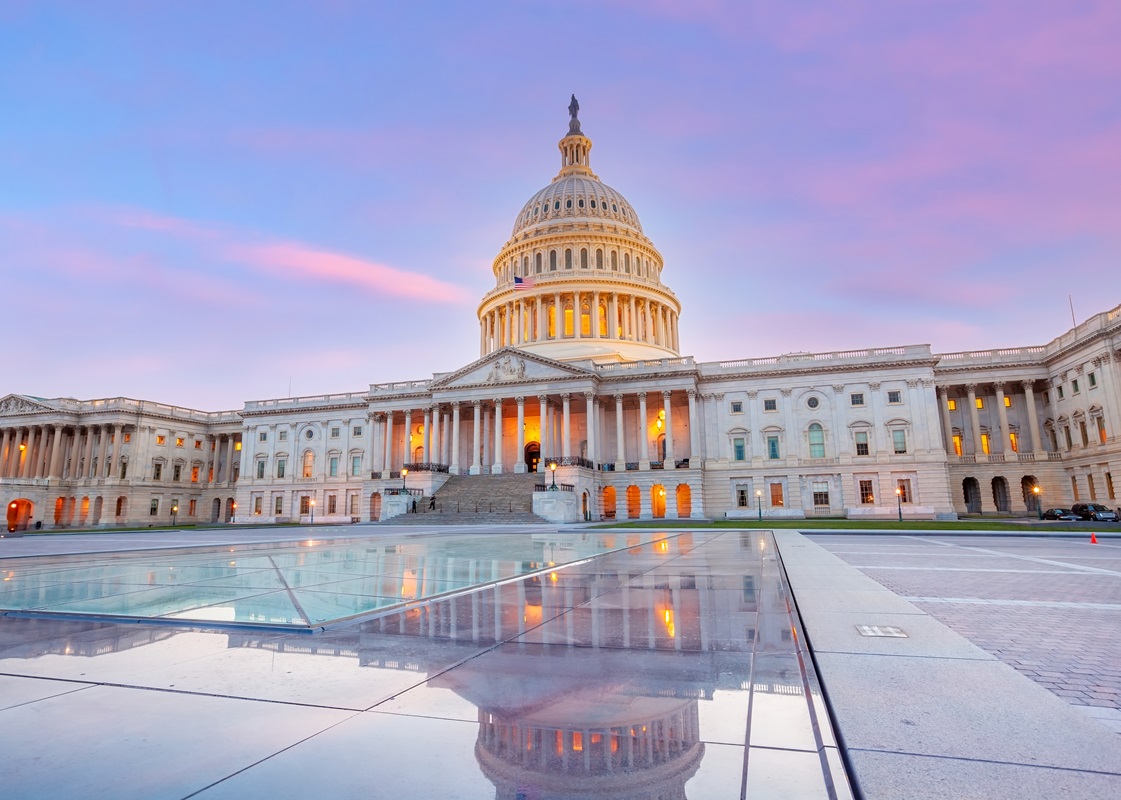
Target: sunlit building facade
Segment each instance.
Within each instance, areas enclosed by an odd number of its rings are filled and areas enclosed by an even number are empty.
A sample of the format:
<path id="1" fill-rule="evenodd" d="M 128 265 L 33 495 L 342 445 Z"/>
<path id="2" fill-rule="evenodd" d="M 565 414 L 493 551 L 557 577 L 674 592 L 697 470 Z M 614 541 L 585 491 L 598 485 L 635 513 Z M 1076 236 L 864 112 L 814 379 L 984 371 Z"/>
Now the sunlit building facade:
<path id="1" fill-rule="evenodd" d="M 679 352 L 680 301 L 662 278 L 673 277 L 626 197 L 600 180 L 591 167 L 592 141 L 582 133 L 574 102 L 557 175 L 525 203 L 493 263 L 494 286 L 478 304 L 479 359 L 453 372 L 371 386 L 353 393 L 252 401 L 237 411 L 210 413 L 121 398 L 88 401 L 10 394 L 0 400 L 0 488 L 11 527 L 69 527 L 214 522 L 379 521 L 407 514 L 417 496 L 440 513 L 423 521 L 471 522 L 470 514 L 523 505 L 533 518 L 545 520 L 699 518 L 950 518 L 963 513 L 1022 513 L 1086 500 L 1115 505 L 1121 460 L 1121 306 L 1097 315 L 1042 346 L 943 354 L 915 345 L 702 362 Z M 493 476 L 525 476 L 500 483 Z"/>

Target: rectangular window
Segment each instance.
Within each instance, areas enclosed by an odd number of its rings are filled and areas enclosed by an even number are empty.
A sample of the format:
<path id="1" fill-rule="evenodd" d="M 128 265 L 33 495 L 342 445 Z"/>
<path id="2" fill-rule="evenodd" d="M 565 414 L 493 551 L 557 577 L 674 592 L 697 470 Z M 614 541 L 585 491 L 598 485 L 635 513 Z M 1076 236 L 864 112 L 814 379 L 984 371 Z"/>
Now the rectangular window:
<path id="1" fill-rule="evenodd" d="M 960 457 L 963 453 L 962 444 L 962 436 L 959 434 L 953 434 L 953 447 L 955 455 Z"/>
<path id="2" fill-rule="evenodd" d="M 158 481 L 162 480 L 162 463 L 153 463 L 153 480 Z"/>
<path id="3" fill-rule="evenodd" d="M 899 496 L 901 503 L 912 503 L 911 485 L 911 481 L 908 479 L 901 479 L 897 481 L 897 488 L 899 491 Z"/>
<path id="4" fill-rule="evenodd" d="M 162 446 L 166 444 L 166 437 L 163 435 L 156 435 L 156 445 Z"/>
<path id="5" fill-rule="evenodd" d="M 1079 489 L 1076 475 L 1075 477 L 1073 474 L 1070 479 L 1073 498 L 1076 501 L 1080 499 Z"/>
<path id="6" fill-rule="evenodd" d="M 1105 478 L 1108 498 L 1112 500 L 1116 498 L 1114 484 L 1111 472 L 1106 472 L 1104 476 Z"/>
<path id="7" fill-rule="evenodd" d="M 1069 426 L 1064 426 L 1064 433 L 1066 444 L 1066 449 L 1068 450 L 1072 449 L 1073 445 L 1073 441 L 1071 433 L 1071 430 Z"/>
<path id="8" fill-rule="evenodd" d="M 362 460 L 362 456 L 352 456 L 352 460 L 351 473 L 352 476 L 357 476 L 361 473 Z"/>
<path id="9" fill-rule="evenodd" d="M 1052 429 L 1047 432 L 1050 440 L 1051 446 L 1051 452 L 1057 452 L 1058 450 L 1057 438 L 1055 430 Z"/>
<path id="10" fill-rule="evenodd" d="M 990 438 L 988 433 L 981 433 L 981 440 L 982 452 L 987 455 L 990 454 Z"/>
<path id="11" fill-rule="evenodd" d="M 283 512 L 283 496 L 276 496 L 274 499 L 274 514 L 280 516 Z"/>
<path id="12" fill-rule="evenodd" d="M 953 411 L 957 410 L 957 404 L 956 399 L 948 399 L 947 403 L 949 411 Z"/>
<path id="13" fill-rule="evenodd" d="M 277 460 L 277 478 L 285 478 L 286 463 L 285 459 L 282 458 Z"/>
<path id="14" fill-rule="evenodd" d="M 1080 388 L 1078 379 L 1072 379 L 1072 394 L 1080 394 Z"/>
<path id="15" fill-rule="evenodd" d="M 158 515 L 159 507 L 159 499 L 153 498 L 150 502 L 150 516 L 154 516 Z"/>
<path id="16" fill-rule="evenodd" d="M 181 473 L 182 469 L 181 465 L 173 465 L 173 475 L 172 480 L 177 482 L 181 480 Z"/>
<path id="17" fill-rule="evenodd" d="M 280 442 L 284 442 L 288 440 L 287 439 L 288 432 L 281 430 L 278 437 Z"/>
<path id="18" fill-rule="evenodd" d="M 1097 417 L 1096 422 L 1097 430 L 1100 444 L 1106 444 L 1107 440 L 1107 435 L 1104 421 L 1104 417 Z"/>
<path id="19" fill-rule="evenodd" d="M 349 514 L 356 517 L 359 513 L 359 495 L 353 493 L 349 498 Z"/>
<path id="20" fill-rule="evenodd" d="M 858 407 L 864 406 L 864 397 L 863 393 L 851 393 L 850 396 L 850 402 L 851 406 Z"/>
<path id="21" fill-rule="evenodd" d="M 128 443 L 130 443 L 131 439 L 131 433 L 127 432 L 123 434 L 123 442 L 127 444 Z M 1092 387 L 1095 384 L 1091 383 Z"/>
<path id="22" fill-rule="evenodd" d="M 126 479 L 127 473 L 128 462 L 123 459 L 120 463 L 119 478 L 122 480 Z"/>
<path id="23" fill-rule="evenodd" d="M 780 457 L 779 442 L 779 436 L 767 436 L 768 458 L 774 460 L 781 458 Z"/>
<path id="24" fill-rule="evenodd" d="M 894 453 L 897 454 L 904 454 L 907 452 L 906 437 L 906 432 L 902 430 L 893 430 L 892 434 Z"/>
<path id="25" fill-rule="evenodd" d="M 352 430 L 352 435 L 355 437 L 361 437 L 363 430 L 361 426 L 354 426 Z"/>
<path id="26" fill-rule="evenodd" d="M 829 503 L 828 482 L 814 482 L 812 486 L 813 492 L 813 500 L 815 507 L 828 507 Z"/>
<path id="27" fill-rule="evenodd" d="M 197 499 L 190 499 L 189 502 L 188 512 L 188 516 L 195 516 L 197 512 Z"/>
<path id="28" fill-rule="evenodd" d="M 196 483 L 199 481 L 200 471 L 202 467 L 195 465 L 191 467 L 191 482 Z"/>
<path id="29" fill-rule="evenodd" d="M 262 479 L 264 478 L 266 462 L 263 460 L 258 460 L 256 466 L 256 479 Z"/>
<path id="30" fill-rule="evenodd" d="M 176 437 L 175 442 L 175 446 L 180 448 L 184 446 L 185 441 L 183 437 Z"/>
<path id="31" fill-rule="evenodd" d="M 310 497 L 305 495 L 300 498 L 300 514 L 309 514 L 310 510 Z"/>
<path id="32" fill-rule="evenodd" d="M 744 461 L 746 457 L 745 443 L 745 439 L 741 437 L 737 437 L 733 439 L 734 461 Z"/>
<path id="33" fill-rule="evenodd" d="M 1004 398 L 1004 405 L 1007 409 L 1012 407 L 1012 398 L 1007 395 Z"/>
<path id="34" fill-rule="evenodd" d="M 1088 446 L 1088 434 L 1086 425 L 1085 420 L 1079 420 L 1078 424 L 1079 426 L 1080 434 L 1083 446 Z"/>
<path id="35" fill-rule="evenodd" d="M 870 452 L 869 443 L 869 433 L 866 431 L 858 431 L 855 433 L 856 455 L 861 456 L 868 456 Z"/>
<path id="36" fill-rule="evenodd" d="M 748 491 L 744 488 L 738 488 L 736 492 L 737 503 L 737 507 L 741 508 L 745 508 L 749 506 L 748 497 Z"/>
<path id="37" fill-rule="evenodd" d="M 1018 452 L 1018 434 L 1013 431 L 1009 433 L 1010 445 L 1012 452 Z"/>
<path id="38" fill-rule="evenodd" d="M 309 478 L 313 477 L 314 461 L 314 454 L 309 451 L 304 454 L 302 476 L 305 478 Z"/>
<path id="39" fill-rule="evenodd" d="M 337 510 L 337 495 L 329 495 L 327 499 L 328 500 L 327 507 L 327 513 L 331 514 L 335 514 Z"/>
<path id="40" fill-rule="evenodd" d="M 773 398 L 764 399 L 764 412 L 773 412 L 777 411 L 777 399 Z"/>
<path id="41" fill-rule="evenodd" d="M 863 479 L 859 481 L 859 488 L 860 502 L 866 505 L 870 505 L 875 503 L 873 484 L 872 480 Z"/>
<path id="42" fill-rule="evenodd" d="M 202 450 L 202 446 L 203 444 L 201 440 L 194 440 L 194 449 L 197 450 Z"/>
<path id="43" fill-rule="evenodd" d="M 340 427 L 332 427 L 330 430 L 330 438 L 339 438 L 340 434 Z"/>
<path id="44" fill-rule="evenodd" d="M 339 458 L 336 456 L 332 456 L 329 460 L 329 473 L 330 477 L 338 477 L 338 472 Z"/>
<path id="45" fill-rule="evenodd" d="M 242 450 L 242 442 L 238 441 L 234 443 L 234 452 L 238 452 Z"/>
<path id="46" fill-rule="evenodd" d="M 780 483 L 772 483 L 769 485 L 770 491 L 770 501 L 771 507 L 784 507 L 783 485 Z"/>
<path id="47" fill-rule="evenodd" d="M 1064 391 L 1062 385 L 1056 387 L 1057 399 L 1060 400 L 1064 399 Z"/>
<path id="48" fill-rule="evenodd" d="M 266 442 L 267 440 L 267 432 L 259 432 L 259 441 L 262 442 Z"/>
<path id="49" fill-rule="evenodd" d="M 1092 372 L 1087 375 L 1088 384 L 1091 389 L 1097 387 L 1097 381 L 1095 373 Z M 126 435 L 126 441 L 128 441 L 127 434 Z"/>
<path id="50" fill-rule="evenodd" d="M 1096 488 L 1094 479 L 1092 475 L 1087 475 L 1087 482 L 1090 501 L 1097 500 Z"/>
<path id="51" fill-rule="evenodd" d="M 732 401 L 731 404 L 731 414 L 743 414 L 743 405 L 742 401 Z"/>
<path id="52" fill-rule="evenodd" d="M 253 513 L 256 515 L 261 515 L 263 508 L 263 497 L 254 497 L 254 504 Z"/>
<path id="53" fill-rule="evenodd" d="M 984 399 L 978 396 L 975 400 L 975 404 L 976 408 L 980 410 L 984 408 Z"/>
<path id="54" fill-rule="evenodd" d="M 901 391 L 894 390 L 892 391 L 888 391 L 888 404 L 901 404 Z"/>

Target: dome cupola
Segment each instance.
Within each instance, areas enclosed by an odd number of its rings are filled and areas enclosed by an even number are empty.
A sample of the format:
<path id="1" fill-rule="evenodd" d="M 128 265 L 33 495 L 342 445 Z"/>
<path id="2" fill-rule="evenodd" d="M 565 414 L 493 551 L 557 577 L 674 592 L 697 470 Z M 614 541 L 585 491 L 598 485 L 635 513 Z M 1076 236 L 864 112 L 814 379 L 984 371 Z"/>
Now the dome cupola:
<path id="1" fill-rule="evenodd" d="M 661 281 L 662 257 L 644 233 L 633 207 L 622 194 L 602 182 L 589 165 L 592 142 L 581 130 L 576 96 L 571 97 L 569 131 L 558 143 L 562 167 L 549 184 L 534 194 L 519 212 L 510 237 L 492 264 L 496 285 L 483 299 L 479 307 L 481 355 L 510 346 L 559 359 L 630 360 L 677 357 L 680 301 Z"/>

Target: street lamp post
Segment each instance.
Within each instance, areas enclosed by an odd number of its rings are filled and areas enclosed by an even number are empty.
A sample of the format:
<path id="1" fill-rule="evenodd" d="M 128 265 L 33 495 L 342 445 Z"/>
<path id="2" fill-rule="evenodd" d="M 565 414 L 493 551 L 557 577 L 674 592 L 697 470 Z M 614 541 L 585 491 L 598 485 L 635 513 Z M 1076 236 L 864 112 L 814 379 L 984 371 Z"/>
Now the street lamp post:
<path id="1" fill-rule="evenodd" d="M 315 500 L 313 497 L 310 501 L 310 525 L 314 525 L 314 518 Z"/>
<path id="2" fill-rule="evenodd" d="M 761 490 L 756 490 L 755 493 L 757 508 L 758 517 L 758 521 L 761 522 L 762 521 L 761 508 L 761 498 L 762 494 Z"/>
<path id="3" fill-rule="evenodd" d="M 1037 507 L 1038 519 L 1042 521 L 1043 519 L 1043 515 L 1041 499 L 1041 486 L 1035 485 L 1032 490 Z"/>
<path id="4" fill-rule="evenodd" d="M 176 523 L 176 518 L 178 510 L 178 505 L 176 504 L 171 507 L 172 525 L 174 527 Z"/>
<path id="5" fill-rule="evenodd" d="M 556 481 L 555 477 L 557 465 L 554 461 L 550 465 L 550 469 L 552 473 L 552 481 L 551 490 L 556 492 Z"/>
<path id="6" fill-rule="evenodd" d="M 236 513 L 237 505 L 234 501 L 231 505 L 231 514 L 230 523 L 234 523 L 236 519 Z"/>
<path id="7" fill-rule="evenodd" d="M 402 483 L 402 494 L 406 494 L 406 480 L 408 473 L 408 469 L 404 467 L 401 471 Z"/>
<path id="8" fill-rule="evenodd" d="M 903 520 L 901 506 L 902 488 L 898 486 L 895 491 L 897 498 L 898 519 L 901 523 Z"/>

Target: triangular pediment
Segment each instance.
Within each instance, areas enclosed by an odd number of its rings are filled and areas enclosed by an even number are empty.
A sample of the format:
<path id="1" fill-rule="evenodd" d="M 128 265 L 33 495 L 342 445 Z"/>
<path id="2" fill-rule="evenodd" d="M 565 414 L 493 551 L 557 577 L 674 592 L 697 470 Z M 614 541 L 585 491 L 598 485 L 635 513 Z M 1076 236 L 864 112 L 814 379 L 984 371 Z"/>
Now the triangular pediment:
<path id="1" fill-rule="evenodd" d="M 0 399 L 0 415 L 8 415 L 38 413 L 58 410 L 54 407 L 36 399 L 16 394 L 10 394 Z"/>
<path id="2" fill-rule="evenodd" d="M 454 372 L 439 377 L 432 382 L 431 389 L 438 390 L 495 385 L 523 384 L 595 377 L 595 372 L 513 348 L 505 348 L 488 355 Z"/>

